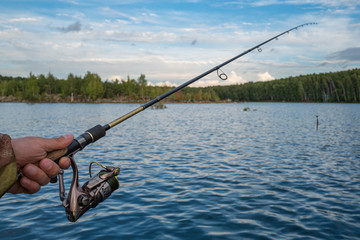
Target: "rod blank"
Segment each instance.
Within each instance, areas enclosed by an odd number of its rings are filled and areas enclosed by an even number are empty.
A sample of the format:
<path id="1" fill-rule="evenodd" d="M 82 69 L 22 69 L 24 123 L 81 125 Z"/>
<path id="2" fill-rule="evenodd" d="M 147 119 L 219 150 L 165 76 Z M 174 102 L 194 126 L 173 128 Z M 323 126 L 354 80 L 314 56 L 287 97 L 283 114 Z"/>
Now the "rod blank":
<path id="1" fill-rule="evenodd" d="M 160 101 L 169 96 L 175 93 L 189 85 L 193 83 L 215 71 L 217 71 L 222 67 L 247 54 L 251 52 L 256 49 L 259 51 L 262 51 L 260 47 L 276 39 L 285 34 L 304 26 L 318 24 L 311 21 L 311 23 L 307 23 L 294 27 L 275 36 L 247 50 L 226 61 L 222 63 L 199 75 L 175 88 L 159 96 L 148 102 L 136 109 L 122 116 L 103 126 L 97 125 L 96 127 L 98 131 L 100 126 L 102 128 L 101 133 L 97 135 L 95 141 L 106 135 L 104 132 L 115 126 L 130 118 L 140 112 Z M 75 139 L 73 141 L 68 148 L 67 152 L 64 156 L 72 154 L 83 149 L 87 145 L 93 142 L 95 142 L 91 140 L 91 133 L 88 133 L 91 129 L 86 132 Z M 86 138 L 89 134 L 90 139 Z"/>

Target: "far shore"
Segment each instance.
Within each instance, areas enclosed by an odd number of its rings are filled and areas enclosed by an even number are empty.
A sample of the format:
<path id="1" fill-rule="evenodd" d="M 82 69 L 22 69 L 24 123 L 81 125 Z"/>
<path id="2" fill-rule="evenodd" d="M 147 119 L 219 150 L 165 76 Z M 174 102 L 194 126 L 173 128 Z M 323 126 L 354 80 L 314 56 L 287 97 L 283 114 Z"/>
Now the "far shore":
<path id="1" fill-rule="evenodd" d="M 9 102 L 16 103 L 145 103 L 153 99 L 147 98 L 141 99 L 121 96 L 116 98 L 108 99 L 110 98 L 101 98 L 94 100 L 87 98 L 79 97 L 75 97 L 72 99 L 69 97 L 63 98 L 59 95 L 54 95 L 52 96 L 48 96 L 44 99 L 32 100 L 31 101 L 22 99 L 23 98 L 17 98 L 13 96 L 3 97 L 5 96 L 0 96 L 0 103 L 6 103 L 4 102 L 11 103 Z M 232 102 L 231 100 L 223 101 L 192 101 L 184 102 L 186 101 L 181 102 L 175 101 L 169 98 L 161 101 L 167 103 L 219 103 Z"/>

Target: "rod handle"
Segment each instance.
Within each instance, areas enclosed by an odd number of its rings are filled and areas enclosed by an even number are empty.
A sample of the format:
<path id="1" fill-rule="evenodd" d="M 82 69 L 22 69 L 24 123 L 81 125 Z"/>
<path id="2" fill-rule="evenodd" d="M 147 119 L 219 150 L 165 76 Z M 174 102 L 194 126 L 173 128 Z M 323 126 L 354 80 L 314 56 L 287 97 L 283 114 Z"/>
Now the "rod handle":
<path id="1" fill-rule="evenodd" d="M 82 149 L 89 144 L 94 142 L 106 135 L 106 132 L 103 126 L 99 125 L 96 125 L 96 126 L 88 130 L 84 133 L 73 140 L 69 146 L 63 149 L 53 151 L 48 153 L 46 157 L 58 163 L 59 159 L 64 156 L 67 156 L 78 151 Z"/>
<path id="2" fill-rule="evenodd" d="M 48 158 L 58 163 L 58 161 L 61 157 L 65 156 L 68 151 L 68 148 L 63 148 L 65 149 L 56 150 L 48 153 L 46 157 L 47 158 Z"/>
<path id="3" fill-rule="evenodd" d="M 60 158 L 64 156 L 68 156 L 82 149 L 89 144 L 94 142 L 106 135 L 106 131 L 104 127 L 100 125 L 96 125 L 96 126 L 88 130 L 84 133 L 73 140 L 71 144 L 66 148 L 58 150 L 56 150 L 47 154 L 47 158 L 48 158 L 58 163 Z M 57 177 L 53 177 L 55 178 L 51 178 L 50 182 L 52 183 L 56 183 L 57 181 Z"/>

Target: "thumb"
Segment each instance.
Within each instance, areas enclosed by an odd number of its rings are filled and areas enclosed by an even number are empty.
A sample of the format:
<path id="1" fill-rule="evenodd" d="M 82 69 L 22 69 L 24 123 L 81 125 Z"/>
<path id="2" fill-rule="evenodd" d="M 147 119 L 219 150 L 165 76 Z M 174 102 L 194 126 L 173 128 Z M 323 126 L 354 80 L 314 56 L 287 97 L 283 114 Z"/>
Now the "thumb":
<path id="1" fill-rule="evenodd" d="M 43 147 L 46 152 L 50 152 L 56 150 L 66 148 L 72 142 L 74 138 L 73 135 L 69 134 L 68 134 L 55 138 L 53 138 L 43 139 Z"/>

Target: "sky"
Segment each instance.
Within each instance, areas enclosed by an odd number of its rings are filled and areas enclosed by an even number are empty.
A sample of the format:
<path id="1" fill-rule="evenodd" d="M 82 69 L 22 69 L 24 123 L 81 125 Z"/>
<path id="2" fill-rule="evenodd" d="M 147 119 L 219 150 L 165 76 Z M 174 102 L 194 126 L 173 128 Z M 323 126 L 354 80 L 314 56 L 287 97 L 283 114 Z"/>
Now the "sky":
<path id="1" fill-rule="evenodd" d="M 227 60 L 280 33 L 299 25 L 310 22 L 318 23 L 291 32 L 261 47 L 262 52 L 254 51 L 221 68 L 228 77 L 226 81 L 221 81 L 215 72 L 191 85 L 195 87 L 203 86 L 240 84 L 248 82 L 266 81 L 294 76 L 316 73 L 341 71 L 360 67 L 360 2 L 356 0 L 213 0 L 127 0 L 120 1 L 92 0 L 81 1 L 77 0 L 0 0 L 0 75 L 11 76 L 25 76 L 52 73 L 55 77 L 67 79 L 69 72 L 82 77 L 89 71 L 98 74 L 103 81 L 130 78 L 137 79 L 141 74 L 145 74 L 147 81 L 154 85 L 178 85 L 197 76 Z"/>

